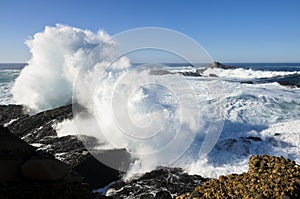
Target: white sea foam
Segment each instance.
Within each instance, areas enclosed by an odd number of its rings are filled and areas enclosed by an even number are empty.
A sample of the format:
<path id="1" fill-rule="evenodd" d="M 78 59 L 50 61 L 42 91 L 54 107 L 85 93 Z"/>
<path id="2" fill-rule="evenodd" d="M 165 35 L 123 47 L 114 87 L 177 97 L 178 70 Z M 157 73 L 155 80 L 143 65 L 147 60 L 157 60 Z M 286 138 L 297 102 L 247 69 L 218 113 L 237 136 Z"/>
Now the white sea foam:
<path id="1" fill-rule="evenodd" d="M 214 74 L 218 76 L 218 77 L 231 78 L 245 79 L 264 78 L 269 78 L 273 77 L 291 75 L 296 74 L 300 74 L 300 72 L 296 72 L 276 71 L 266 71 L 258 70 L 246 69 L 242 68 L 230 69 L 212 68 L 207 68 L 203 73 L 203 75 L 208 76 L 211 74 Z"/>
<path id="2" fill-rule="evenodd" d="M 49 109 L 70 103 L 72 99 L 89 111 L 87 115 L 76 114 L 73 121 L 67 120 L 62 123 L 53 126 L 57 131 L 59 136 L 74 134 L 82 134 L 97 137 L 103 149 L 116 148 L 126 148 L 134 157 L 139 159 L 141 163 L 138 167 L 134 167 L 129 171 L 136 172 L 143 172 L 153 169 L 159 165 L 169 165 L 179 157 L 190 145 L 199 129 L 204 128 L 209 120 L 201 120 L 202 116 L 209 117 L 209 112 L 202 108 L 202 115 L 197 112 L 198 105 L 193 91 L 182 77 L 174 76 L 162 77 L 150 75 L 148 70 L 135 70 L 130 67 L 129 61 L 125 56 L 111 62 L 117 50 L 115 43 L 108 35 L 101 31 L 96 34 L 86 30 L 82 30 L 58 24 L 56 27 L 46 27 L 44 31 L 35 35 L 33 39 L 26 42 L 32 53 L 32 57 L 17 79 L 12 92 L 15 102 L 26 105 L 34 112 Z"/>
<path id="3" fill-rule="evenodd" d="M 61 25 L 54 27 L 46 27 L 44 32 L 36 34 L 33 39 L 26 42 L 32 53 L 31 59 L 18 78 L 13 89 L 14 100 L 18 103 L 27 105 L 35 112 L 67 104 L 72 101 L 72 94 L 77 103 L 84 107 L 89 113 L 75 115 L 74 120 L 66 120 L 53 126 L 57 131 L 59 137 L 72 134 L 81 134 L 97 137 L 101 143 L 102 149 L 125 148 L 137 159 L 131 166 L 128 177 L 134 172 L 145 172 L 160 165 L 181 166 L 191 173 L 197 173 L 209 177 L 213 177 L 231 172 L 241 172 L 247 170 L 247 160 L 251 154 L 260 154 L 265 153 L 277 155 L 283 153 L 292 154 L 288 156 L 297 160 L 298 144 L 300 138 L 296 136 L 299 128 L 290 128 L 297 125 L 300 118 L 300 110 L 299 89 L 293 90 L 273 84 L 248 85 L 227 81 L 222 81 L 222 78 L 186 78 L 179 75 L 167 75 L 161 76 L 149 75 L 147 70 L 136 70 L 130 66 L 129 60 L 125 57 L 111 62 L 116 50 L 116 45 L 108 35 L 101 31 L 96 34 L 89 31 Z M 204 72 L 205 75 L 214 74 L 225 78 L 254 78 L 271 77 L 295 73 L 290 72 L 257 71 L 242 69 L 225 70 L 219 69 L 209 69 Z M 212 120 L 216 120 L 220 115 L 225 121 L 223 130 L 216 145 L 210 153 L 199 157 L 199 150 L 207 135 L 207 130 Z M 281 137 L 284 141 L 275 146 L 270 138 L 274 138 L 273 132 L 280 131 L 284 133 Z M 243 137 L 252 136 L 262 137 L 262 142 L 252 141 L 243 143 Z M 290 131 L 294 132 L 292 141 L 283 136 Z M 276 126 L 279 121 L 284 127 Z"/>

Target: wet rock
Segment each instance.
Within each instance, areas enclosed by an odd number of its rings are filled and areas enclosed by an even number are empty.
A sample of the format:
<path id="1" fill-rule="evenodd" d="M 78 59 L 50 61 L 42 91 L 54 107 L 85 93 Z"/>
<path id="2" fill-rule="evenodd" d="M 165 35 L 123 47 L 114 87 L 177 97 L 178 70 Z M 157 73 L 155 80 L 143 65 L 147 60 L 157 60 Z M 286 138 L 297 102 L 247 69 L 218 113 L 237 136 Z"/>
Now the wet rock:
<path id="1" fill-rule="evenodd" d="M 214 68 L 229 69 L 234 69 L 237 67 L 231 66 L 227 66 L 221 63 L 215 61 L 212 63 L 205 67 L 208 68 Z"/>
<path id="2" fill-rule="evenodd" d="M 252 81 L 242 81 L 239 83 L 244 84 L 254 84 L 254 82 Z"/>
<path id="3" fill-rule="evenodd" d="M 46 136 L 55 136 L 56 134 L 55 130 L 51 127 L 54 122 L 60 122 L 64 120 L 64 119 L 68 119 L 73 117 L 72 109 L 72 105 L 66 105 L 68 106 L 64 106 L 50 110 L 44 111 L 31 116 L 26 115 L 20 118 L 16 121 L 10 125 L 8 125 L 9 130 L 16 135 L 20 137 L 28 137 L 27 139 L 32 142 L 37 141 L 42 138 Z M 19 110 L 19 106 L 17 106 L 13 108 L 13 112 L 15 112 L 15 109 Z"/>
<path id="4" fill-rule="evenodd" d="M 178 74 L 180 74 L 184 76 L 189 76 L 198 77 L 202 76 L 198 71 L 192 72 L 194 71 L 186 71 L 184 72 L 178 72 Z"/>
<path id="5" fill-rule="evenodd" d="M 42 154 L 44 159 L 52 159 L 56 158 L 66 164 L 69 170 L 75 171 L 84 178 L 85 182 L 89 183 L 95 189 L 105 186 L 111 182 L 120 179 L 120 172 L 105 165 L 100 162 L 91 155 L 82 142 L 82 139 L 92 148 L 98 144 L 97 138 L 82 135 L 80 140 L 78 137 L 71 135 L 60 137 L 58 137 L 56 131 L 52 127 L 54 123 L 60 122 L 66 119 L 71 119 L 73 115 L 72 105 L 69 105 L 41 112 L 34 115 L 26 115 L 22 113 L 23 108 L 20 106 L 11 105 L 10 107 L 5 106 L 1 109 L 8 110 L 0 114 L 4 116 L 2 118 L 10 118 L 18 117 L 19 119 L 7 126 L 15 137 L 22 138 L 25 142 L 37 147 L 37 148 L 32 147 L 37 153 Z M 23 171 L 27 178 L 46 181 L 52 179 L 57 179 L 62 177 L 63 173 L 65 173 L 65 169 L 60 168 L 62 164 L 59 166 L 54 163 L 59 168 L 64 172 L 59 173 L 51 173 L 47 165 L 41 166 L 36 166 L 40 169 L 44 169 L 44 171 L 39 171 L 36 177 L 32 171 L 28 171 L 24 165 Z M 122 159 L 118 156 L 117 160 L 123 162 L 123 167 L 128 167 L 128 162 L 129 156 L 123 152 L 124 159 Z M 99 152 L 102 158 L 107 157 L 108 152 Z M 80 107 L 76 106 L 77 110 L 81 111 Z M 10 121 L 9 119 L 4 119 L 5 122 Z M 14 112 L 11 116 L 7 113 Z M 31 153 L 26 160 L 33 155 Z M 28 168 L 34 168 L 33 164 Z M 23 161 L 17 164 L 25 163 Z M 43 160 L 40 164 L 44 164 Z M 40 175 L 44 172 L 44 176 Z M 26 154 L 23 151 L 22 154 Z"/>
<path id="6" fill-rule="evenodd" d="M 0 125 L 3 126 L 5 124 L 9 123 L 11 120 L 20 118 L 29 116 L 23 113 L 24 107 L 20 105 L 1 105 L 0 108 Z"/>
<path id="7" fill-rule="evenodd" d="M 105 151 L 100 151 L 95 154 L 91 155 L 90 153 L 82 158 L 79 164 L 73 169 L 82 175 L 84 177 L 85 181 L 87 181 L 92 187 L 96 189 L 107 185 L 112 182 L 120 179 L 121 172 L 117 169 L 121 169 L 121 171 L 125 171 L 128 169 L 130 156 L 125 150 L 109 150 Z"/>
<path id="8" fill-rule="evenodd" d="M 25 177 L 32 180 L 49 181 L 59 180 L 60 179 L 67 175 L 68 171 L 68 166 L 63 163 L 55 159 L 31 159 L 27 161 L 26 161 L 20 168 L 23 175 Z"/>
<path id="9" fill-rule="evenodd" d="M 83 182 L 81 177 L 73 172 L 69 172 L 66 164 L 54 159 L 54 157 L 49 154 L 37 152 L 35 147 L 33 147 L 22 140 L 15 135 L 9 132 L 8 128 L 0 126 L 0 198 L 104 198 L 92 192 L 91 186 Z"/>
<path id="10" fill-rule="evenodd" d="M 176 195 L 192 191 L 194 187 L 201 184 L 208 180 L 197 175 L 189 175 L 179 168 L 170 168 L 162 167 L 155 170 L 146 173 L 138 178 L 134 179 L 129 182 L 125 182 L 121 181 L 115 183 L 110 186 L 108 191 L 108 195 L 113 198 L 125 198 L 130 197 L 138 199 L 146 198 L 151 199 L 163 197 L 168 198 L 172 195 Z"/>
<path id="11" fill-rule="evenodd" d="M 300 86 L 300 82 L 294 83 L 290 81 L 287 81 L 282 80 L 278 81 L 279 84 L 283 86 L 288 86 L 294 88 L 299 88 Z"/>
<path id="12" fill-rule="evenodd" d="M 253 141 L 261 141 L 263 140 L 259 137 L 251 136 L 247 137 L 245 139 Z"/>
<path id="13" fill-rule="evenodd" d="M 209 77 L 219 77 L 215 74 L 209 74 Z"/>
<path id="14" fill-rule="evenodd" d="M 165 190 L 160 190 L 162 191 L 157 192 L 154 198 L 155 199 L 172 199 L 172 198 L 169 192 Z"/>

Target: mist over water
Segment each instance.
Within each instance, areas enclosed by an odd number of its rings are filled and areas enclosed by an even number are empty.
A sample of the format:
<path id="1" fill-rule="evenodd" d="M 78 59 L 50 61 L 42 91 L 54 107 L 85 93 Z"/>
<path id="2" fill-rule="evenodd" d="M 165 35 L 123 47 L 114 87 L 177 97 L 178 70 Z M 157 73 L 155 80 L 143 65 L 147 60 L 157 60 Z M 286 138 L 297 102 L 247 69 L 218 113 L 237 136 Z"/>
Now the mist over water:
<path id="1" fill-rule="evenodd" d="M 230 70 L 216 69 L 205 70 L 202 77 L 184 77 L 180 75 L 149 75 L 150 66 L 144 65 L 138 69 L 130 63 L 130 59 L 126 56 L 118 57 L 118 44 L 109 35 L 102 31 L 95 33 L 89 31 L 62 25 L 58 25 L 54 27 L 46 27 L 44 31 L 34 35 L 33 39 L 26 42 L 32 54 L 31 58 L 16 80 L 12 90 L 13 98 L 16 103 L 28 106 L 33 113 L 72 103 L 76 103 L 83 107 L 88 113 L 76 114 L 73 120 L 67 120 L 54 126 L 59 136 L 82 134 L 98 138 L 99 144 L 98 149 L 106 149 L 125 148 L 132 156 L 134 160 L 126 176 L 129 177 L 136 172 L 145 172 L 162 165 L 183 167 L 190 173 L 196 173 L 208 177 L 213 177 L 231 172 L 241 173 L 247 169 L 247 160 L 251 154 L 282 155 L 300 162 L 299 136 L 300 112 L 300 90 L 281 86 L 277 83 L 247 84 L 240 84 L 240 81 L 299 74 L 299 71 L 280 71 L 256 70 L 239 68 Z M 196 70 L 186 65 L 185 67 L 176 67 L 162 66 L 162 68 L 171 72 Z M 260 142 L 246 139 L 250 136 L 262 138 Z M 274 137 L 274 133 L 280 133 L 279 137 Z M 280 145 L 284 142 L 290 143 L 290 145 Z M 207 143 L 211 135 L 212 141 Z M 210 77 L 213 73 L 216 77 Z"/>
<path id="2" fill-rule="evenodd" d="M 75 115 L 74 120 L 64 122 L 56 126 L 59 134 L 84 134 L 98 138 L 100 144 L 97 149 L 106 149 L 125 148 L 133 157 L 134 161 L 130 172 L 144 172 L 155 168 L 160 165 L 169 165 L 178 160 L 192 144 L 197 133 L 203 133 L 201 129 L 207 128 L 207 122 L 200 122 L 202 117 L 197 110 L 198 104 L 191 86 L 180 76 L 168 76 L 164 77 L 149 75 L 149 66 L 144 66 L 139 69 L 132 68 L 127 56 L 114 59 L 118 49 L 117 44 L 105 33 L 101 30 L 96 34 L 88 31 L 61 25 L 54 27 L 46 27 L 44 31 L 34 35 L 33 39 L 26 42 L 32 54 L 32 58 L 28 61 L 28 65 L 22 70 L 12 89 L 13 98 L 16 103 L 25 105 L 30 108 L 32 113 L 65 105 L 73 102 L 85 108 L 89 114 L 81 114 Z M 208 115 L 208 111 L 203 107 L 202 112 Z"/>

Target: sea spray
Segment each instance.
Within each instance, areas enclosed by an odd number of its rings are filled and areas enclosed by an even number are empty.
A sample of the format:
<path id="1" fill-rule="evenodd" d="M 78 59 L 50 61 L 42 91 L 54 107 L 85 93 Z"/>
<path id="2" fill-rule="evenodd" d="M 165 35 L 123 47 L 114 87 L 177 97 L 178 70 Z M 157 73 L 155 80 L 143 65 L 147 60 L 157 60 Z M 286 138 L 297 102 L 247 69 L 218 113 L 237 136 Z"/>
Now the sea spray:
<path id="1" fill-rule="evenodd" d="M 64 105 L 72 102 L 74 106 L 74 120 L 52 126 L 58 130 L 58 135 L 81 134 L 96 137 L 99 142 L 98 149 L 125 149 L 130 152 L 134 160 L 130 172 L 145 172 L 161 165 L 176 166 L 182 157 L 191 156 L 198 157 L 198 150 L 194 150 L 193 147 L 199 149 L 199 145 L 209 133 L 209 129 L 215 129 L 219 133 L 219 128 L 210 128 L 211 119 L 216 119 L 213 107 L 208 108 L 204 105 L 199 113 L 198 101 L 192 88 L 186 80 L 181 76 L 168 75 L 163 77 L 150 74 L 152 65 L 142 65 L 137 68 L 131 65 L 127 56 L 118 56 L 118 43 L 102 31 L 95 34 L 87 30 L 82 30 L 58 24 L 56 27 L 46 27 L 44 31 L 35 35 L 33 39 L 26 42 L 32 53 L 32 57 L 17 79 L 12 92 L 16 102 L 28 106 L 32 112 L 36 112 Z M 160 39 L 161 34 L 167 36 L 172 39 L 176 38 L 179 43 L 179 38 L 186 39 L 182 34 L 172 31 L 151 28 L 144 32 Z M 194 41 L 188 38 L 188 47 L 202 51 L 198 53 L 202 64 L 211 61 L 200 46 L 195 45 Z M 154 41 L 158 50 L 161 43 L 166 50 L 169 42 Z M 177 46 L 177 49 L 169 49 L 173 53 L 181 53 L 187 56 L 186 52 L 182 52 L 181 46 Z M 126 34 L 119 37 L 128 42 Z M 83 112 L 78 111 L 77 106 L 83 108 Z M 210 150 L 207 144 L 205 150 Z M 113 167 L 109 162 L 103 162 Z M 199 142 L 195 144 L 195 138 Z M 216 94 L 220 90 L 216 89 Z M 218 137 L 217 133 L 214 140 Z M 195 61 L 195 58 L 189 59 Z"/>
<path id="2" fill-rule="evenodd" d="M 73 84 L 82 66 L 85 65 L 86 70 L 91 70 L 95 65 L 109 60 L 113 54 L 114 50 L 114 44 L 106 33 L 102 31 L 95 34 L 87 30 L 82 30 L 75 28 L 58 24 L 54 27 L 45 26 L 45 31 L 35 34 L 33 39 L 25 41 L 30 50 L 32 56 L 27 65 L 16 80 L 15 84 L 12 90 L 13 98 L 16 103 L 28 106 L 32 112 L 37 112 L 43 110 L 50 109 L 71 103 L 72 99 Z M 90 52 L 95 49 L 97 49 L 92 58 Z"/>
<path id="3" fill-rule="evenodd" d="M 95 34 L 89 31 L 61 25 L 54 27 L 46 27 L 45 31 L 37 34 L 26 43 L 31 48 L 32 58 L 17 80 L 13 90 L 15 101 L 30 107 L 33 112 L 37 112 L 66 104 L 72 102 L 79 105 L 75 112 L 74 120 L 67 120 L 53 126 L 57 131 L 59 136 L 73 134 L 93 136 L 97 138 L 99 142 L 98 149 L 124 148 L 132 154 L 133 161 L 127 175 L 129 177 L 136 172 L 143 172 L 153 169 L 158 165 L 176 166 L 184 168 L 191 173 L 196 173 L 208 177 L 215 177 L 232 172 L 240 173 L 247 170 L 247 160 L 251 154 L 282 155 L 300 162 L 299 137 L 299 127 L 300 111 L 299 90 L 281 86 L 277 83 L 247 84 L 240 84 L 239 80 L 248 79 L 267 78 L 290 75 L 298 72 L 293 72 L 249 70 L 239 68 L 230 70 L 214 69 L 204 71 L 203 77 L 189 77 L 185 78 L 177 74 L 149 75 L 148 71 L 153 66 L 147 65 L 138 69 L 131 65 L 127 56 L 117 56 L 118 43 L 102 31 Z M 210 135 L 216 135 L 209 130 L 214 128 L 218 119 L 225 120 L 224 126 L 220 138 L 203 145 Z M 163 70 L 176 71 L 193 70 L 193 67 L 173 68 L 169 66 L 161 66 Z M 198 156 L 201 149 L 206 151 L 204 156 Z M 215 73 L 219 78 L 207 77 Z M 84 113 L 80 112 L 80 107 L 84 108 Z M 188 62 L 183 66 L 191 66 Z M 201 146 L 207 146 L 206 150 Z"/>

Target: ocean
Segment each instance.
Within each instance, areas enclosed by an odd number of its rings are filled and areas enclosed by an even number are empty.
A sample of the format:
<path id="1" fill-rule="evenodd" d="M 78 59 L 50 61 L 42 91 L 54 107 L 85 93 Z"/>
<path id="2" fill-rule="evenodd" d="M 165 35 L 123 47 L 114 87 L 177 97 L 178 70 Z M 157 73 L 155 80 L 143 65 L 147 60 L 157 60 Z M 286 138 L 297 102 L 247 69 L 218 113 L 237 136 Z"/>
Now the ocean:
<path id="1" fill-rule="evenodd" d="M 172 111 L 176 104 L 183 104 L 189 106 L 188 110 L 198 108 L 201 112 L 198 119 L 202 130 L 208 129 L 206 121 L 214 119 L 214 113 L 210 117 L 211 112 L 215 111 L 215 107 L 222 107 L 217 118 L 223 120 L 219 124 L 220 132 L 212 137 L 217 139 L 202 158 L 198 158 L 199 146 L 206 141 L 202 134 L 197 132 L 187 147 L 188 155 L 184 155 L 176 161 L 176 165 L 184 168 L 190 173 L 194 173 L 209 177 L 215 177 L 232 172 L 239 173 L 246 171 L 248 167 L 247 161 L 251 154 L 264 154 L 282 156 L 295 160 L 299 165 L 300 161 L 300 88 L 282 85 L 277 81 L 291 82 L 295 84 L 300 84 L 300 63 L 226 63 L 237 68 L 233 69 L 210 68 L 204 71 L 202 76 L 197 77 L 172 74 L 172 78 L 183 78 L 190 86 L 176 84 L 177 90 L 191 89 L 196 97 L 196 101 L 189 95 L 181 95 L 174 90 L 171 91 L 177 95 L 178 99 L 174 99 L 163 87 L 143 87 L 142 94 L 131 101 L 136 108 L 130 110 L 139 124 L 144 126 L 149 121 L 144 118 L 140 119 L 140 114 L 134 114 L 148 108 L 153 109 L 152 103 L 161 105 L 160 109 Z M 16 79 L 26 64 L 12 64 L 2 63 L 0 67 L 0 105 L 16 103 L 10 93 Z M 166 64 L 163 70 L 173 73 L 195 71 L 194 67 L 178 64 Z M 59 124 L 58 133 L 70 128 L 68 125 Z M 177 123 L 170 123 L 167 117 L 166 124 L 173 125 L 172 128 L 164 127 L 168 133 Z M 176 141 L 176 145 L 183 145 L 187 138 L 183 138 Z M 155 146 L 159 148 L 166 143 L 155 140 Z M 143 108 L 134 104 L 143 100 Z M 162 161 L 158 159 L 154 166 L 158 166 Z M 128 147 L 135 152 L 141 149 Z M 165 155 L 153 158 L 162 159 L 167 156 Z M 148 145 L 154 145 L 152 141 Z M 70 122 L 65 120 L 65 124 Z"/>

